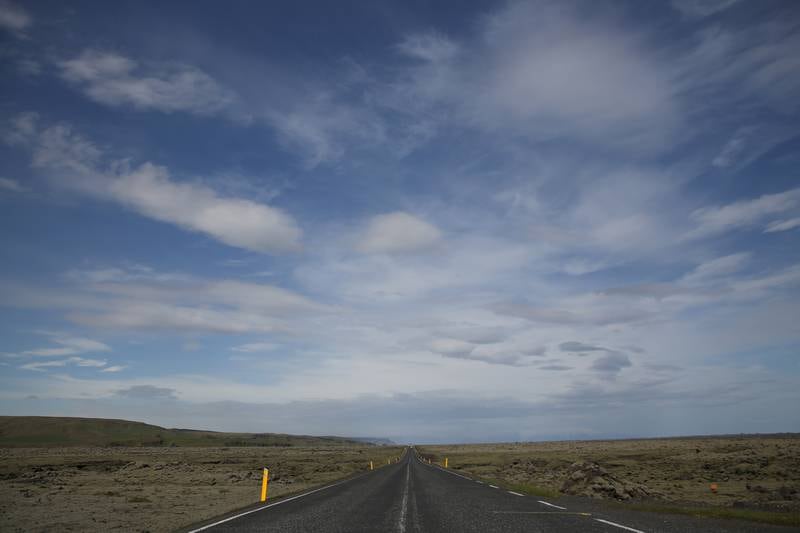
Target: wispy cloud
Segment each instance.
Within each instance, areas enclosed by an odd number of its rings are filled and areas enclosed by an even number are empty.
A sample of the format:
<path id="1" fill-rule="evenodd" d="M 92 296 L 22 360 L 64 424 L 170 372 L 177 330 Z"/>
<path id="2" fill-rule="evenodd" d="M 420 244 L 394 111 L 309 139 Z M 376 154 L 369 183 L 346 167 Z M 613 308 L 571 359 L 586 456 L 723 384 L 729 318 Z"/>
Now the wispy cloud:
<path id="1" fill-rule="evenodd" d="M 794 218 L 790 219 L 784 220 L 779 220 L 772 222 L 768 224 L 764 231 L 766 233 L 772 233 L 776 232 L 787 231 L 800 227 L 800 218 Z"/>
<path id="2" fill-rule="evenodd" d="M 712 236 L 729 230 L 751 227 L 764 221 L 765 218 L 797 210 L 800 205 L 800 189 L 792 189 L 780 193 L 766 194 L 754 199 L 743 200 L 721 206 L 705 207 L 692 212 L 692 219 L 696 221 L 697 227 L 687 235 L 691 238 L 700 238 Z"/>
<path id="3" fill-rule="evenodd" d="M 299 250 L 302 232 L 292 217 L 280 209 L 246 199 L 223 197 L 207 186 L 197 183 L 175 181 L 167 168 L 147 162 L 131 169 L 125 161 L 112 161 L 105 169 L 101 162 L 104 154 L 96 145 L 63 124 L 52 126 L 41 131 L 29 129 L 26 121 L 23 129 L 17 128 L 18 134 L 26 138 L 32 149 L 34 166 L 49 172 L 57 186 L 82 194 L 119 204 L 152 219 L 173 224 L 188 230 L 205 234 L 228 245 L 258 252 L 278 253 Z"/>
<path id="4" fill-rule="evenodd" d="M 274 351 L 281 346 L 275 343 L 265 342 L 256 342 L 254 343 L 249 343 L 237 346 L 231 348 L 232 351 L 247 353 L 268 352 Z"/>
<path id="5" fill-rule="evenodd" d="M 14 3 L 8 0 L 2 0 L 0 3 L 0 28 L 17 33 L 21 33 L 33 24 L 33 18 L 25 9 Z"/>
<path id="6" fill-rule="evenodd" d="M 16 193 L 26 192 L 28 190 L 22 186 L 15 180 L 0 177 L 0 191 L 4 191 Z"/>
<path id="7" fill-rule="evenodd" d="M 706 282 L 715 278 L 739 271 L 742 267 L 750 258 L 751 254 L 746 251 L 717 258 L 703 263 L 699 265 L 691 272 L 682 277 L 682 282 L 689 284 L 700 282 Z"/>
<path id="8" fill-rule="evenodd" d="M 104 360 L 100 360 L 78 357 L 70 357 L 70 358 L 59 360 L 37 361 L 24 364 L 18 367 L 25 370 L 42 371 L 49 368 L 58 367 L 64 367 L 68 365 L 74 365 L 80 367 L 89 367 L 94 368 L 103 367 L 108 363 Z"/>
<path id="9" fill-rule="evenodd" d="M 60 346 L 56 347 L 42 348 L 22 351 L 19 355 L 29 356 L 53 357 L 96 352 L 104 352 L 111 351 L 110 347 L 104 343 L 92 339 L 72 337 L 60 337 L 56 336 L 51 340 Z"/>
<path id="10" fill-rule="evenodd" d="M 223 333 L 237 333 L 291 330 L 288 319 L 299 316 L 315 316 L 332 312 L 336 307 L 324 305 L 302 295 L 276 286 L 230 280 L 211 281 L 198 278 L 163 276 L 154 271 L 145 279 L 135 276 L 119 275 L 111 279 L 80 275 L 72 270 L 70 278 L 76 281 L 76 285 L 60 289 L 46 289 L 27 287 L 5 288 L 6 294 L 13 295 L 17 306 L 66 310 L 68 318 L 75 323 L 87 326 L 125 330 L 188 331 Z M 73 349 L 73 339 L 61 340 L 72 344 L 52 349 L 59 352 L 51 355 L 65 355 L 64 350 Z M 84 344 L 83 348 L 87 349 L 93 346 L 97 349 L 105 346 Z"/>
<path id="11" fill-rule="evenodd" d="M 128 105 L 141 110 L 154 110 L 169 113 L 178 111 L 204 115 L 220 113 L 231 105 L 235 98 L 232 92 L 222 87 L 210 76 L 198 68 L 174 63 L 152 63 L 145 65 L 117 53 L 88 49 L 75 58 L 58 62 L 62 77 L 85 93 L 91 99 L 102 104 L 114 106 Z"/>
<path id="12" fill-rule="evenodd" d="M 395 253 L 412 252 L 426 249 L 435 245 L 442 237 L 441 231 L 431 224 L 419 218 L 404 212 L 395 212 L 374 217 L 369 223 L 357 245 L 357 249 L 366 253 Z"/>
<path id="13" fill-rule="evenodd" d="M 177 399 L 176 392 L 174 389 L 150 385 L 136 385 L 123 389 L 118 390 L 114 393 L 118 396 L 136 399 L 152 400 L 161 399 Z"/>
<path id="14" fill-rule="evenodd" d="M 672 5 L 684 14 L 690 17 L 705 17 L 722 11 L 736 4 L 739 0 L 672 0 Z"/>

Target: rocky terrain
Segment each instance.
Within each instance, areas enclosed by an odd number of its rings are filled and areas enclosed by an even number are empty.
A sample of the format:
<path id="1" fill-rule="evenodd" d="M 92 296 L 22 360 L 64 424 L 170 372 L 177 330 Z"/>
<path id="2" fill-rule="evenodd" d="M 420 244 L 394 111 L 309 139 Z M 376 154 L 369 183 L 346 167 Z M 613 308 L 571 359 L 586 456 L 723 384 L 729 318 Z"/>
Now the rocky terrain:
<path id="1" fill-rule="evenodd" d="M 377 466 L 398 455 L 401 448 L 367 446 L 335 446 L 246 447 L 140 447 L 0 448 L 0 531 L 18 532 L 45 531 L 170 531 L 257 502 L 259 497 L 262 468 L 270 468 L 269 496 L 274 497 L 326 483 L 368 469 L 370 459 Z"/>
<path id="2" fill-rule="evenodd" d="M 534 492 L 551 495 L 566 494 L 629 502 L 640 501 L 745 508 L 775 511 L 800 512 L 800 434 L 597 441 L 576 441 L 443 446 L 424 446 L 419 450 L 436 461 L 448 456 L 450 467 L 487 479 L 491 479 Z"/>

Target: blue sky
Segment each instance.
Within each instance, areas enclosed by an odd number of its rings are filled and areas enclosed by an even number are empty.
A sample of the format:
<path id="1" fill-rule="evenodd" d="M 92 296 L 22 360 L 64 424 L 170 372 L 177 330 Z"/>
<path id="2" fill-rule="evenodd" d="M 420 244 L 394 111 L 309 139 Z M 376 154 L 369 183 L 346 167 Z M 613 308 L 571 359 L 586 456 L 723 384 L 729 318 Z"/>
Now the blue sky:
<path id="1" fill-rule="evenodd" d="M 0 412 L 126 418 L 171 426 L 232 430 L 379 436 L 401 441 L 441 442 L 787 431 L 800 431 L 799 287 L 800 283 L 800 131 L 800 13 L 792 1 L 676 0 L 671 2 L 327 3 L 215 3 L 0 2 L 2 101 L 0 108 Z"/>

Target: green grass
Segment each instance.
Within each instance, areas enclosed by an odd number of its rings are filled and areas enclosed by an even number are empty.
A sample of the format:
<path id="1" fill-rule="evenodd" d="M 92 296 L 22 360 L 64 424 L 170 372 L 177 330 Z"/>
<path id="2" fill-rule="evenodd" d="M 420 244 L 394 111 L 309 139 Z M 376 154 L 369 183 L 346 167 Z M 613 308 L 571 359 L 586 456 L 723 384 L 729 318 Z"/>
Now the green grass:
<path id="1" fill-rule="evenodd" d="M 650 504 L 630 504 L 612 503 L 614 506 L 628 510 L 670 514 L 678 514 L 701 518 L 732 519 L 775 525 L 800 527 L 800 513 L 774 512 L 768 511 L 722 507 L 715 508 L 709 507 L 683 507 L 670 505 Z"/>
<path id="2" fill-rule="evenodd" d="M 169 429 L 139 422 L 109 419 L 59 417 L 30 417 L 0 416 L 0 447 L 51 447 L 96 446 L 106 447 L 121 446 L 187 446 L 210 447 L 233 446 L 363 446 L 369 444 L 339 437 L 326 437 L 303 436 L 269 433 L 230 433 L 182 429 Z"/>

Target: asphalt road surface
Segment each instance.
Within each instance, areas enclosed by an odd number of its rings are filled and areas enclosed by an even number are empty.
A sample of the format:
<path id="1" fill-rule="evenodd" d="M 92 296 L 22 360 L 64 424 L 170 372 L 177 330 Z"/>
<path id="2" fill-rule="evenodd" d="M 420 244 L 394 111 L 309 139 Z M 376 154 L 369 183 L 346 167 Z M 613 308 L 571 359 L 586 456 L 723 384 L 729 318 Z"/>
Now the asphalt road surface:
<path id="1" fill-rule="evenodd" d="M 193 528 L 191 532 L 394 532 L 398 533 L 453 532 L 625 532 L 705 532 L 714 531 L 744 533 L 767 531 L 786 532 L 786 528 L 747 523 L 647 513 L 614 508 L 603 508 L 602 503 L 561 498 L 551 501 L 534 496 L 522 495 L 470 479 L 458 473 L 425 463 L 409 447 L 399 462 L 358 476 L 295 496 L 281 499 Z"/>

